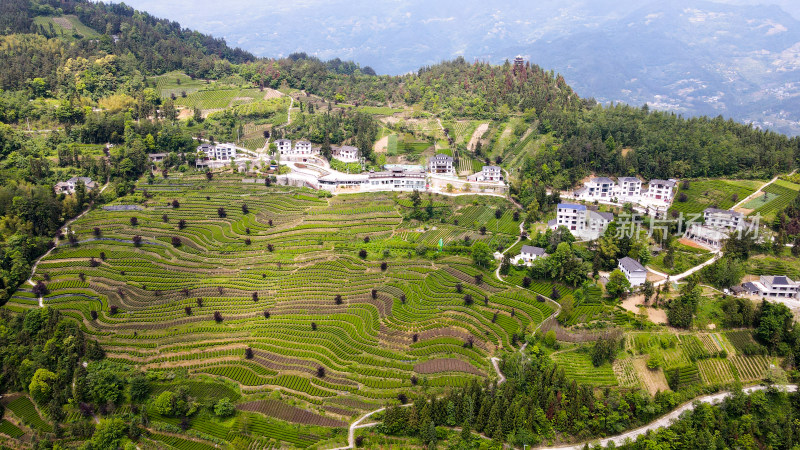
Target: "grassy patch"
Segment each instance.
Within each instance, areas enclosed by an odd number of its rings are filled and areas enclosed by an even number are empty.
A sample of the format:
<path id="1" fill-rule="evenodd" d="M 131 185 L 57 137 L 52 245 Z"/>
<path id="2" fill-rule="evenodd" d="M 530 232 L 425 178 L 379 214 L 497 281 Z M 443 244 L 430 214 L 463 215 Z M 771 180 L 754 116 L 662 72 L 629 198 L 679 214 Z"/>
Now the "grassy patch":
<path id="1" fill-rule="evenodd" d="M 689 188 L 684 190 L 682 182 L 679 186 L 671 210 L 689 214 L 702 213 L 705 208 L 712 207 L 727 209 L 754 192 L 762 184 L 756 181 L 744 180 L 689 180 Z M 679 201 L 683 193 L 687 196 L 686 201 Z"/>

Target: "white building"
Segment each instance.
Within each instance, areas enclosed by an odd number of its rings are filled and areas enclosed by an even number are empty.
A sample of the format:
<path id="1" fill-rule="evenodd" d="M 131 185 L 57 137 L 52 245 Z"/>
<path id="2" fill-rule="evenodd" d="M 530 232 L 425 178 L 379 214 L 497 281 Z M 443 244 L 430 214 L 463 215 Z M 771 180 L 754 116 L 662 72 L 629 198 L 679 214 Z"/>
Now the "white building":
<path id="1" fill-rule="evenodd" d="M 283 155 L 287 155 L 291 154 L 292 150 L 292 141 L 287 139 L 279 139 L 275 141 L 278 154 Z"/>
<path id="2" fill-rule="evenodd" d="M 87 177 L 73 177 L 64 182 L 57 182 L 54 188 L 56 194 L 64 193 L 67 194 L 73 194 L 79 181 L 83 182 L 87 192 L 95 189 L 97 185 L 91 178 Z"/>
<path id="3" fill-rule="evenodd" d="M 539 258 L 548 256 L 544 248 L 534 246 L 524 245 L 521 250 L 518 259 L 527 264 L 529 264 L 533 261 Z"/>
<path id="4" fill-rule="evenodd" d="M 654 201 L 668 204 L 671 203 L 675 192 L 676 182 L 675 180 L 666 180 L 654 179 L 649 182 L 647 190 L 642 193 L 642 197 Z"/>
<path id="5" fill-rule="evenodd" d="M 715 250 L 721 248 L 724 242 L 728 237 L 728 233 L 722 229 L 709 227 L 704 225 L 697 224 L 693 224 L 686 230 L 685 237 L 695 242 Z"/>
<path id="6" fill-rule="evenodd" d="M 620 270 L 627 278 L 632 288 L 640 286 L 644 284 L 646 280 L 647 272 L 646 268 L 639 262 L 629 257 L 625 257 L 621 259 L 620 258 L 618 266 Z"/>
<path id="7" fill-rule="evenodd" d="M 359 158 L 359 152 L 358 148 L 351 146 L 346 145 L 339 147 L 332 147 L 332 156 L 337 159 L 343 162 L 358 162 Z"/>
<path id="8" fill-rule="evenodd" d="M 468 176 L 468 181 L 481 182 L 502 182 L 503 178 L 501 168 L 497 166 L 483 166 L 481 172 Z"/>
<path id="9" fill-rule="evenodd" d="M 213 145 L 207 144 L 203 144 L 197 147 L 197 152 L 202 153 L 203 155 L 202 159 L 207 160 L 228 161 L 236 158 L 236 148 L 234 144 L 226 143 Z"/>
<path id="10" fill-rule="evenodd" d="M 589 182 L 585 183 L 586 193 L 590 198 L 597 199 L 610 199 L 613 195 L 616 184 L 610 178 L 604 177 L 599 177 L 595 178 L 592 178 Z"/>
<path id="11" fill-rule="evenodd" d="M 294 146 L 294 155 L 310 155 L 314 152 L 311 142 L 303 140 L 296 142 Z"/>
<path id="12" fill-rule="evenodd" d="M 797 298 L 800 291 L 800 283 L 796 282 L 785 276 L 768 276 L 762 275 L 758 281 L 750 283 L 744 283 L 752 285 L 748 290 L 752 292 L 757 291 L 760 296 L 766 298 Z M 755 290 L 751 289 L 755 286 Z"/>
<path id="13" fill-rule="evenodd" d="M 703 211 L 704 224 L 709 227 L 719 229 L 723 229 L 728 231 L 737 230 L 743 227 L 744 223 L 744 217 L 741 213 L 730 210 L 725 210 L 714 208 L 708 208 Z"/>
<path id="14" fill-rule="evenodd" d="M 438 154 L 428 160 L 428 171 L 435 174 L 441 174 L 450 175 L 454 174 L 454 161 L 452 157 L 447 155 L 442 154 Z"/>
<path id="15" fill-rule="evenodd" d="M 635 177 L 622 177 L 618 179 L 618 183 L 615 190 L 615 196 L 621 201 L 627 201 L 638 202 L 641 195 L 642 181 Z"/>
<path id="16" fill-rule="evenodd" d="M 591 240 L 596 239 L 603 233 L 614 218 L 613 214 L 588 210 L 584 205 L 576 204 L 562 203 L 557 205 L 557 218 L 548 222 L 548 226 L 553 229 L 563 226 L 567 228 L 575 237 L 581 240 Z"/>
<path id="17" fill-rule="evenodd" d="M 395 168 L 390 170 L 379 172 L 370 172 L 368 175 L 368 181 L 364 186 L 364 190 L 378 190 L 382 191 L 389 190 L 401 191 L 424 190 L 426 187 L 426 175 L 423 171 L 405 170 L 399 168 Z"/>

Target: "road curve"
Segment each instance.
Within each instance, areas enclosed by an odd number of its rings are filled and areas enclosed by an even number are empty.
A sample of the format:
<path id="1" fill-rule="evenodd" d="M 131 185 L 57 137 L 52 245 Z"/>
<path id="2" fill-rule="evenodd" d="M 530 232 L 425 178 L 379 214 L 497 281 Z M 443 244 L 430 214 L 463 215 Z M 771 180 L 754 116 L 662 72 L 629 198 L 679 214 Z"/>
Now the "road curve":
<path id="1" fill-rule="evenodd" d="M 614 436 L 597 440 L 581 442 L 581 443 L 562 446 L 548 447 L 535 447 L 531 449 L 550 450 L 580 450 L 584 448 L 586 444 L 592 445 L 599 444 L 604 448 L 611 442 L 618 446 L 629 439 L 633 441 L 639 436 L 643 435 L 650 431 L 669 426 L 678 419 L 681 414 L 686 411 L 693 410 L 696 403 L 718 404 L 724 399 L 731 395 L 731 392 L 726 391 L 720 393 L 703 396 L 686 403 L 669 413 L 642 427 Z M 754 386 L 742 389 L 746 393 L 750 393 L 761 390 L 765 390 L 767 386 Z M 789 392 L 796 392 L 798 387 L 797 385 L 779 386 Z"/>

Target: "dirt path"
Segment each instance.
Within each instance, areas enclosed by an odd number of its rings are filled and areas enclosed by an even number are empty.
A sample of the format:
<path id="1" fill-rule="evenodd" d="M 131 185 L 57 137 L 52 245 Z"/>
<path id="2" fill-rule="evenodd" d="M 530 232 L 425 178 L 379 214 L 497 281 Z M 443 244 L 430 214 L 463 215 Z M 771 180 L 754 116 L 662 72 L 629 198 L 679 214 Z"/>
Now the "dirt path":
<path id="1" fill-rule="evenodd" d="M 477 144 L 483 135 L 488 131 L 489 125 L 487 122 L 478 126 L 474 132 L 468 144 L 467 149 L 471 151 L 474 151 Z"/>
<path id="2" fill-rule="evenodd" d="M 729 209 L 734 211 L 741 207 L 741 205 L 745 204 L 759 194 L 763 192 L 763 188 L 764 189 L 778 180 L 781 175 L 777 175 L 772 179 L 768 182 L 763 185 L 757 190 L 748 196 L 743 199 L 732 207 Z M 791 175 L 796 171 L 792 171 L 789 175 Z"/>

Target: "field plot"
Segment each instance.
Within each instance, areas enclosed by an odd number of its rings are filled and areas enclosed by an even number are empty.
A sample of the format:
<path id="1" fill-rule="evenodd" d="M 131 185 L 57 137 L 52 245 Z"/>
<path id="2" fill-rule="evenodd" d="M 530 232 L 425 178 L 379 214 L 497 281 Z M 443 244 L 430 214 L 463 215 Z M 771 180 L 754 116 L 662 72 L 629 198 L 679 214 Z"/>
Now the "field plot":
<path id="1" fill-rule="evenodd" d="M 777 212 L 783 209 L 791 203 L 797 196 L 800 189 L 800 185 L 795 184 L 784 180 L 776 180 L 776 182 L 768 186 L 764 190 L 764 194 L 749 202 L 743 206 L 747 209 L 753 209 L 755 214 L 759 214 L 766 220 L 771 220 Z"/>
<path id="2" fill-rule="evenodd" d="M 24 433 L 19 427 L 4 419 L 0 421 L 0 433 L 8 436 L 15 439 L 22 437 Z"/>
<path id="3" fill-rule="evenodd" d="M 716 358 L 699 361 L 697 364 L 702 380 L 707 384 L 725 384 L 734 382 L 735 378 L 730 366 L 726 360 Z"/>
<path id="4" fill-rule="evenodd" d="M 687 214 L 701 213 L 705 208 L 714 207 L 722 209 L 727 209 L 733 206 L 737 201 L 745 198 L 756 190 L 761 183 L 750 181 L 712 180 L 690 180 L 688 189 L 684 189 L 681 183 L 677 191 L 675 200 L 670 209 Z M 681 202 L 679 198 L 684 193 L 687 198 L 685 202 Z"/>
<path id="5" fill-rule="evenodd" d="M 643 386 L 651 395 L 655 395 L 659 391 L 665 391 L 669 389 L 669 386 L 665 377 L 664 372 L 660 369 L 651 370 L 646 366 L 647 361 L 647 357 L 639 357 L 633 360 L 633 364 L 637 374 Z"/>
<path id="6" fill-rule="evenodd" d="M 735 356 L 729 358 L 735 372 L 742 382 L 753 381 L 758 380 L 763 378 L 769 366 L 769 358 L 762 355 L 757 355 L 755 356 Z"/>
<path id="7" fill-rule="evenodd" d="M 736 331 L 725 332 L 725 336 L 728 340 L 733 346 L 738 354 L 743 354 L 746 347 L 757 344 L 753 338 L 752 332 L 748 330 L 740 330 Z"/>
<path id="8" fill-rule="evenodd" d="M 638 388 L 642 386 L 635 365 L 635 358 L 624 358 L 615 360 L 612 367 L 620 387 L 629 388 Z"/>
<path id="9" fill-rule="evenodd" d="M 588 354 L 573 350 L 555 353 L 551 356 L 558 366 L 563 369 L 568 378 L 573 379 L 579 382 L 589 384 L 603 386 L 616 386 L 618 383 L 617 378 L 611 364 L 606 363 L 599 367 L 594 367 Z"/>
<path id="10" fill-rule="evenodd" d="M 278 390 L 307 404 L 330 411 L 324 417 L 337 423 L 347 421 L 353 415 L 397 398 L 398 393 L 413 389 L 411 378 L 424 375 L 430 389 L 458 385 L 493 372 L 488 357 L 496 347 L 513 348 L 512 335 L 547 318 L 554 310 L 546 303 L 538 302 L 534 292 L 498 282 L 491 273 L 477 270 L 468 257 L 441 255 L 435 262 L 413 258 L 415 245 L 394 232 L 403 222 L 402 207 L 392 194 L 348 195 L 323 200 L 310 190 L 243 183 L 238 179 L 221 176 L 210 182 L 201 174 L 177 175 L 139 186 L 151 195 L 138 210 L 93 210 L 72 225 L 79 241 L 76 246 L 62 245 L 40 262 L 33 280 L 49 279 L 45 304 L 80 322 L 98 338 L 112 360 L 154 370 L 185 368 L 190 374 L 224 378 L 239 387 L 244 398 L 222 385 L 188 384 L 193 396 L 212 402 L 221 395 L 242 402 L 263 399 L 263 393 Z M 266 437 L 305 446 L 325 437 L 318 433 L 306 433 L 254 413 L 248 425 L 249 437 L 261 429 Z M 518 227 L 508 211 L 497 220 L 491 206 L 478 206 L 490 230 L 481 238 L 491 240 Z M 234 429 L 208 420 L 191 420 L 191 428 L 215 437 Z M 37 307 L 28 290 L 21 290 L 7 305 L 14 308 Z M 603 376 L 585 376 L 587 381 L 617 384 L 611 365 L 594 370 Z M 447 233 L 479 233 L 444 223 L 441 230 Z M 553 284 L 537 283 L 531 288 L 549 295 Z M 586 355 L 580 355 L 582 371 L 589 363 Z M 32 424 L 39 417 L 29 411 L 25 415 Z M 103 239 L 94 239 L 94 227 L 100 228 Z M 464 295 L 470 294 L 475 302 L 466 305 Z M 169 383 L 154 386 L 155 390 L 168 389 Z M 142 236 L 141 244 L 134 245 L 133 236 Z M 171 245 L 172 237 L 180 238 L 180 245 Z M 89 258 L 101 261 L 94 268 Z M 253 358 L 244 357 L 249 346 Z"/>
<path id="11" fill-rule="evenodd" d="M 20 396 L 7 404 L 6 407 L 25 424 L 36 430 L 48 432 L 52 431 L 52 427 L 51 424 L 42 419 L 31 400 L 25 396 Z"/>
<path id="12" fill-rule="evenodd" d="M 300 408 L 298 408 L 276 400 L 259 400 L 243 403 L 237 406 L 238 409 L 246 411 L 256 412 L 283 420 L 288 422 L 330 427 L 343 427 L 347 425 L 346 422 L 319 415 Z"/>

